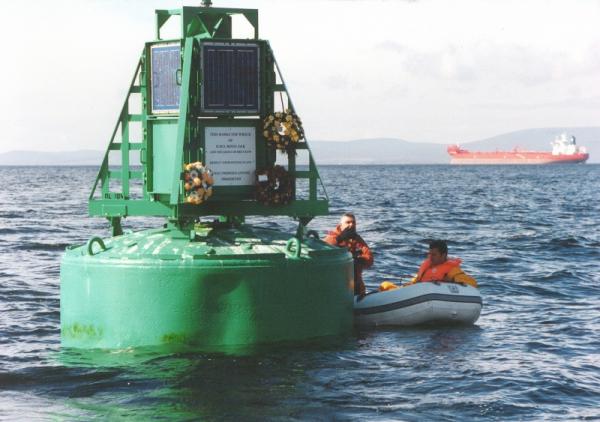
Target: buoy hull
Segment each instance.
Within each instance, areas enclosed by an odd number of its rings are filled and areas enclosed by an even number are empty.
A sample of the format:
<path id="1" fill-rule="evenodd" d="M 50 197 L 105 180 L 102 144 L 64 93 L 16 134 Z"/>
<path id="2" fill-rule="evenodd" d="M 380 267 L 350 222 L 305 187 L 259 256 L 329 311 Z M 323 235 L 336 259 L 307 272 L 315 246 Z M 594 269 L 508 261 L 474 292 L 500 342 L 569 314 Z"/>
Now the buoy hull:
<path id="1" fill-rule="evenodd" d="M 152 258 L 150 254 L 135 258 L 122 254 L 93 255 L 75 249 L 64 255 L 61 265 L 61 337 L 63 346 L 82 348 L 120 348 L 161 345 L 183 345 L 206 349 L 304 339 L 344 334 L 352 328 L 352 260 L 344 251 L 325 248 L 312 256 L 309 251 L 294 258 L 285 253 L 239 254 L 204 256 L 196 259 L 193 255 L 172 255 L 170 259 Z"/>

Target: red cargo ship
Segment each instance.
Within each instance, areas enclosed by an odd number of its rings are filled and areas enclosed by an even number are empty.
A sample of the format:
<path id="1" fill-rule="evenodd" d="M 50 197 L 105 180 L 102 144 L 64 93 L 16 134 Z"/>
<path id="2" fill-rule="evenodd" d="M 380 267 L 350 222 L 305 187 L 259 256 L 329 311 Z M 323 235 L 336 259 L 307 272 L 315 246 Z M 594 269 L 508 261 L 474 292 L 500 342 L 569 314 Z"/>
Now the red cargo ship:
<path id="1" fill-rule="evenodd" d="M 531 151 L 523 150 L 516 148 L 511 151 L 479 152 L 472 152 L 462 148 L 458 145 L 450 145 L 447 150 L 451 158 L 450 164 L 548 164 L 571 163 L 584 163 L 589 157 L 585 147 L 578 147 L 574 136 L 569 136 L 562 134 L 551 143 L 552 147 L 552 152 Z"/>

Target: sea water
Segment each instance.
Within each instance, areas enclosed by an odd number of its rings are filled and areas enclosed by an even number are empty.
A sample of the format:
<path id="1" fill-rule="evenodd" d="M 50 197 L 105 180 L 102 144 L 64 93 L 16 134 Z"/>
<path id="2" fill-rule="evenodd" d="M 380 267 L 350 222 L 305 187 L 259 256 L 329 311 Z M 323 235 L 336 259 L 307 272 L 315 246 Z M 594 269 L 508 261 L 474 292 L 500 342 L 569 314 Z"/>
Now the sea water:
<path id="1" fill-rule="evenodd" d="M 90 167 L 0 167 L 0 419 L 7 420 L 405 420 L 600 420 L 600 165 L 455 167 L 440 166 L 333 166 L 320 168 L 331 203 L 332 216 L 316 218 L 309 226 L 322 234 L 335 226 L 341 212 L 355 212 L 360 233 L 374 251 L 376 264 L 364 274 L 369 290 L 385 280 L 400 282 L 416 271 L 427 250 L 428 239 L 447 239 L 451 255 L 463 258 L 463 269 L 478 280 L 484 301 L 483 313 L 475 326 L 387 329 L 353 333 L 345 338 L 265 347 L 239 355 L 191 353 L 160 353 L 155 350 L 81 351 L 60 349 L 59 264 L 65 246 L 83 243 L 93 235 L 109 236 L 106 220 L 87 217 L 87 196 L 98 169 Z M 292 219 L 247 219 L 251 223 L 295 231 Z M 125 219 L 124 228 L 158 227 L 163 221 L 158 218 Z"/>

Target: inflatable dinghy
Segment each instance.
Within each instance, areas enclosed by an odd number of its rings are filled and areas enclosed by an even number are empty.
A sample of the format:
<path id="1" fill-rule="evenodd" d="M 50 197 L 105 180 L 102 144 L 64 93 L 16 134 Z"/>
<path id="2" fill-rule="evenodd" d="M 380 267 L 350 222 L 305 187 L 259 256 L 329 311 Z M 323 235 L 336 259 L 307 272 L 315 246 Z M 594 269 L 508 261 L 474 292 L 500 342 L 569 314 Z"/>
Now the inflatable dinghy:
<path id="1" fill-rule="evenodd" d="M 471 286 L 442 282 L 422 282 L 391 290 L 369 293 L 361 299 L 357 295 L 354 300 L 354 310 L 355 324 L 360 327 L 391 326 L 407 326 L 434 323 L 440 323 L 473 324 L 479 317 L 482 306 L 482 299 L 478 289 Z"/>

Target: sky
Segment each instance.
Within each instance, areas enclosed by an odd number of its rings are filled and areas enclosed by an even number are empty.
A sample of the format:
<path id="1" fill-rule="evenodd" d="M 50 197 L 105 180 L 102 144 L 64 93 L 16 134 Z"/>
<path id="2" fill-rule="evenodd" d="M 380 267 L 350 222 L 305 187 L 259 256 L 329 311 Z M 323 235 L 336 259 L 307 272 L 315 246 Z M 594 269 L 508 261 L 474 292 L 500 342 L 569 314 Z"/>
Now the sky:
<path id="1" fill-rule="evenodd" d="M 308 140 L 338 141 L 371 138 L 399 138 L 414 142 L 463 143 L 522 129 L 546 127 L 600 126 L 600 0 L 405 0 L 212 0 L 215 7 L 259 8 L 260 38 L 270 41 L 296 108 L 303 121 Z M 162 0 L 130 1 L 104 0 L 0 1 L 4 15 L 0 30 L 5 58 L 0 68 L 0 117 L 2 125 L 0 153 L 15 150 L 59 151 L 106 148 L 144 43 L 154 39 L 154 9 L 170 9 L 201 3 Z"/>

